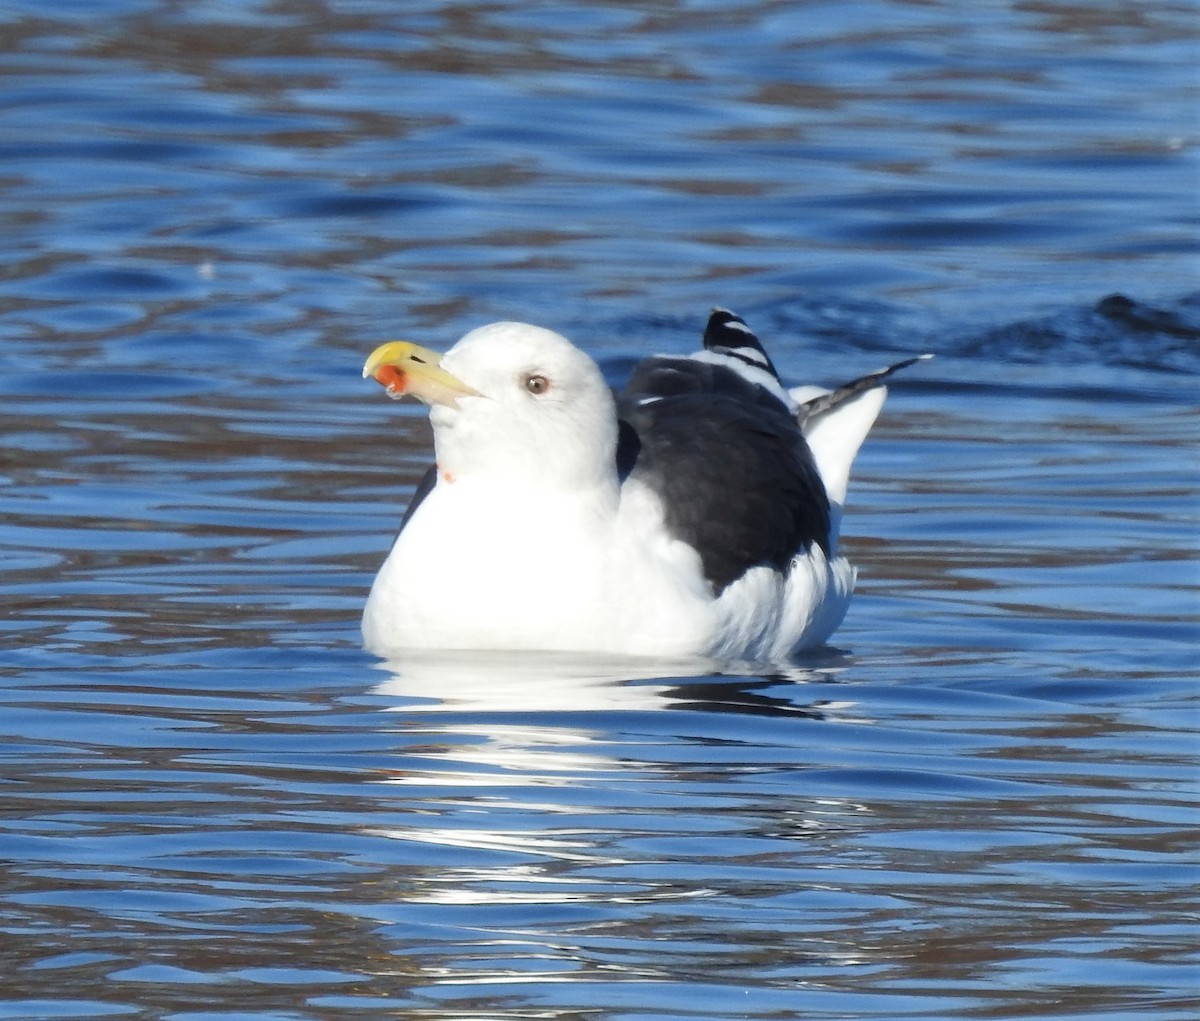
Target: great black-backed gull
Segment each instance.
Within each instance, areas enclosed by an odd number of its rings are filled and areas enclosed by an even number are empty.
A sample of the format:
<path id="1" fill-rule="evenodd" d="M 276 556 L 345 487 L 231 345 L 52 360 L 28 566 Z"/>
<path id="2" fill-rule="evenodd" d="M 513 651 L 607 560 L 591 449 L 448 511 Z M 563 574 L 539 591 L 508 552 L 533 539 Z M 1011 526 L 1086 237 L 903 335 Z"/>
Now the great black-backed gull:
<path id="1" fill-rule="evenodd" d="M 568 650 L 656 656 L 706 656 L 774 661 L 825 642 L 845 615 L 856 573 L 837 548 L 850 466 L 887 396 L 882 381 L 912 358 L 832 391 L 811 387 L 786 390 L 759 340 L 737 315 L 718 308 L 707 323 L 702 350 L 688 357 L 657 355 L 640 362 L 623 390 L 615 396 L 594 360 L 557 333 L 524 323 L 498 322 L 467 333 L 444 356 L 401 340 L 382 345 L 370 355 L 363 370 L 396 397 L 410 394 L 430 405 L 436 460 L 418 488 L 367 600 L 362 625 L 366 648 L 385 657 L 416 649 Z"/>

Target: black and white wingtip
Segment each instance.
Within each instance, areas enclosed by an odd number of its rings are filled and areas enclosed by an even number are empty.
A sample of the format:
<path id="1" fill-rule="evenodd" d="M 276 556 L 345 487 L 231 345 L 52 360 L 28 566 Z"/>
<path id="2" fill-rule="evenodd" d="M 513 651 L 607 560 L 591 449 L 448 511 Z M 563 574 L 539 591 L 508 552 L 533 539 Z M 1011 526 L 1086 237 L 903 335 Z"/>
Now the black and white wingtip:
<path id="1" fill-rule="evenodd" d="M 730 310 L 718 307 L 713 309 L 706 326 L 703 337 L 703 345 L 706 350 L 738 361 L 751 368 L 768 372 L 778 381 L 779 376 L 771 360 L 755 334 L 751 331 L 742 318 Z"/>
<path id="2" fill-rule="evenodd" d="M 931 353 L 925 353 L 893 364 L 883 369 L 848 382 L 830 392 L 800 402 L 796 415 L 797 420 L 802 426 L 811 424 L 815 420 L 867 391 L 879 386 L 889 377 L 899 371 L 922 361 L 930 360 L 935 356 Z"/>

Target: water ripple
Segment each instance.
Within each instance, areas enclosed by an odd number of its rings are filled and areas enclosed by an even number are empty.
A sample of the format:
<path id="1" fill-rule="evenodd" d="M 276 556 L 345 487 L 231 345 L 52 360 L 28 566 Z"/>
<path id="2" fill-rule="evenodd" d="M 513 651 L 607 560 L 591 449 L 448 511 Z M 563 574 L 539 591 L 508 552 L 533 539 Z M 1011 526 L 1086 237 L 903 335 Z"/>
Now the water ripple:
<path id="1" fill-rule="evenodd" d="M 105 0 L 16 11 L 0 44 L 0 218 L 7 255 L 0 277 L 0 595 L 0 776 L 8 808 L 0 822 L 0 937 L 7 952 L 0 1018 L 828 1018 L 1100 1016 L 1179 1021 L 1194 1014 L 1195 659 L 1197 612 L 1195 385 L 1200 359 L 1195 267 L 1194 27 L 1177 4 L 976 6 L 968 19 L 938 5 L 725 3 L 188 5 Z M 857 467 L 845 525 L 860 589 L 835 646 L 783 666 L 559 657 L 433 656 L 379 664 L 360 650 L 356 624 L 366 590 L 430 453 L 422 409 L 386 402 L 358 376 L 364 353 L 395 335 L 442 346 L 486 319 L 517 316 L 569 331 L 616 382 L 647 350 L 690 351 L 711 305 L 733 305 L 754 323 L 789 381 L 835 383 L 921 350 L 939 357 L 900 379 Z"/>

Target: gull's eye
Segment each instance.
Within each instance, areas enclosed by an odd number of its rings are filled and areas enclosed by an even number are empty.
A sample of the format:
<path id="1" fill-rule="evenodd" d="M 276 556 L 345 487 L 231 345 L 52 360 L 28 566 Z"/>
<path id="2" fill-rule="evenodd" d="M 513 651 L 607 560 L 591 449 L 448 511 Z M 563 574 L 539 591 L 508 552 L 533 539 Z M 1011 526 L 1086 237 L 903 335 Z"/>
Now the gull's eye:
<path id="1" fill-rule="evenodd" d="M 546 376 L 539 374 L 530 374 L 524 378 L 524 386 L 528 393 L 535 396 L 539 396 L 545 394 L 550 388 L 550 381 Z"/>

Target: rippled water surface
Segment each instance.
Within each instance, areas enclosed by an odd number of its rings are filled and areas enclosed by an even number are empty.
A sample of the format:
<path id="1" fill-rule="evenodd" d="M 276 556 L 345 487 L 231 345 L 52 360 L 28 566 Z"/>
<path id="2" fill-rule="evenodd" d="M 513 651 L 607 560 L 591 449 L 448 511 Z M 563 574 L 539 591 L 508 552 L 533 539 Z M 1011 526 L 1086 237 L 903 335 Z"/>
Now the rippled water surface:
<path id="1" fill-rule="evenodd" d="M 1196 11 L 1187 3 L 637 2 L 95 2 L 0 6 L 0 594 L 0 1018 L 288 1019 L 1194 1018 L 1197 1014 L 1198 385 Z M 835 383 L 911 352 L 937 353 L 898 382 L 857 467 L 845 529 L 861 585 L 834 646 L 782 667 L 531 657 L 428 657 L 382 665 L 358 648 L 357 621 L 366 590 L 429 452 L 421 410 L 388 402 L 357 374 L 370 347 L 396 335 L 439 346 L 496 317 L 529 319 L 570 333 L 617 379 L 641 353 L 690 350 L 712 304 L 745 314 L 789 381 Z"/>

